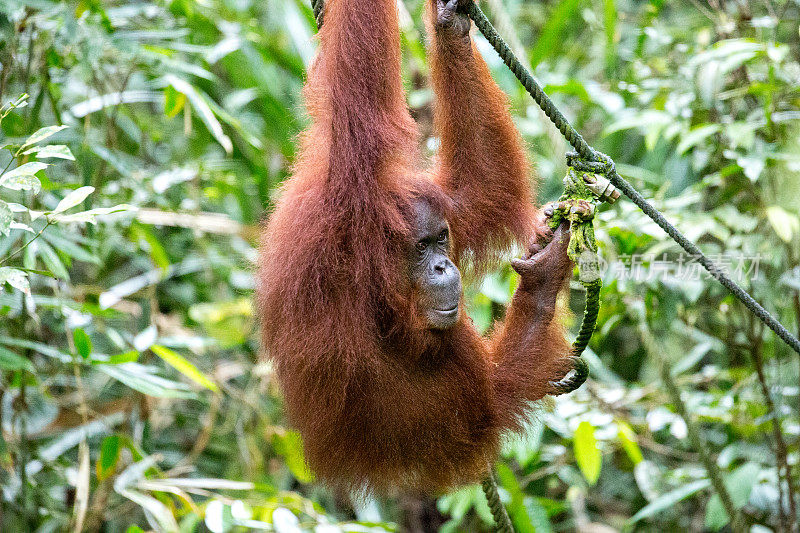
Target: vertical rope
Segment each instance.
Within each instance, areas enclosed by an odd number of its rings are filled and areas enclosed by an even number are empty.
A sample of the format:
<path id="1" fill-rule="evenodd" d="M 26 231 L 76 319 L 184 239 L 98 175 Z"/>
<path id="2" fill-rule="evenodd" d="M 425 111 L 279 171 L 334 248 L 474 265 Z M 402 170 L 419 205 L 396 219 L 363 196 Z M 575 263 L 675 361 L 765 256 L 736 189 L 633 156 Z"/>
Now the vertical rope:
<path id="1" fill-rule="evenodd" d="M 493 471 L 490 465 L 487 475 L 482 482 L 482 487 L 495 522 L 495 531 L 498 533 L 514 533 L 514 529 L 509 516 L 500 498 L 496 479 Z"/>

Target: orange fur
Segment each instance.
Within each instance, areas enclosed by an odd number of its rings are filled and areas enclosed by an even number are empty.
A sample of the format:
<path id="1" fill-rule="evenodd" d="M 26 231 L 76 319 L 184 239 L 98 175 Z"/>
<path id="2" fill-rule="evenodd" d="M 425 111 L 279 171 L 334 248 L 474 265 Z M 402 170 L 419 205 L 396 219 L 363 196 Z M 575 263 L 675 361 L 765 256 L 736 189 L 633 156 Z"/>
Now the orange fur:
<path id="1" fill-rule="evenodd" d="M 405 264 L 412 200 L 423 197 L 449 219 L 455 243 L 454 259 L 463 265 L 467 256 L 478 266 L 490 263 L 515 243 L 525 243 L 536 232 L 524 149 L 506 108 L 505 99 L 476 50 L 464 42 L 435 37 L 432 44 L 433 83 L 437 96 L 436 124 L 443 142 L 436 171 L 424 172 L 419 161 L 417 131 L 406 105 L 400 78 L 399 35 L 395 0 L 328 0 L 319 53 L 310 72 L 305 97 L 313 123 L 303 137 L 298 161 L 264 232 L 260 252 L 257 292 L 264 341 L 280 381 L 289 419 L 303 435 L 307 460 L 320 479 L 337 488 L 385 492 L 399 488 L 437 491 L 478 479 L 497 450 L 500 433 L 518 428 L 530 405 L 548 393 L 548 382 L 564 375 L 568 346 L 551 305 L 532 293 L 518 289 L 505 323 L 491 341 L 481 339 L 462 310 L 460 323 L 445 332 L 430 331 L 416 314 L 414 292 Z"/>

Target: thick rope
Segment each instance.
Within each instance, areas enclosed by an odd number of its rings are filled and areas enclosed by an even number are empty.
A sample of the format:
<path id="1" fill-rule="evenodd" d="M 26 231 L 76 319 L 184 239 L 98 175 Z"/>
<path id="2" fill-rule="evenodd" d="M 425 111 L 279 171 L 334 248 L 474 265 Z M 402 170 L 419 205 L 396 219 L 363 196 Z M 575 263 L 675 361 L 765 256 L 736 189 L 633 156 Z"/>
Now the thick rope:
<path id="1" fill-rule="evenodd" d="M 489 471 L 481 484 L 495 522 L 495 531 L 498 533 L 514 533 L 514 529 L 509 516 L 500 498 L 497 483 L 490 465 Z"/>
<path id="2" fill-rule="evenodd" d="M 589 183 L 594 177 L 592 164 L 585 165 L 583 160 L 570 155 L 567 162 L 570 167 L 564 180 L 565 189 L 558 201 L 549 208 L 553 210 L 548 220 L 549 226 L 554 229 L 565 221 L 570 223 L 570 238 L 567 249 L 567 255 L 578 266 L 579 278 L 586 291 L 586 299 L 583 317 L 579 332 L 572 346 L 572 373 L 558 381 L 550 383 L 555 395 L 567 394 L 581 387 L 589 375 L 588 364 L 581 357 L 595 329 L 600 306 L 600 292 L 602 285 L 597 262 L 597 247 L 593 224 L 596 205 L 603 197 L 600 193 L 591 189 Z"/>
<path id="3" fill-rule="evenodd" d="M 548 117 L 575 149 L 581 158 L 589 162 L 602 162 L 607 169 L 604 173 L 610 181 L 688 253 L 692 256 L 719 282 L 724 286 L 781 339 L 796 352 L 800 355 L 800 341 L 793 335 L 746 291 L 728 276 L 693 243 L 674 226 L 627 181 L 618 174 L 611 159 L 590 146 L 568 121 L 553 103 L 533 77 L 515 56 L 509 47 L 499 35 L 475 2 L 470 2 L 463 8 L 496 51 Z"/>

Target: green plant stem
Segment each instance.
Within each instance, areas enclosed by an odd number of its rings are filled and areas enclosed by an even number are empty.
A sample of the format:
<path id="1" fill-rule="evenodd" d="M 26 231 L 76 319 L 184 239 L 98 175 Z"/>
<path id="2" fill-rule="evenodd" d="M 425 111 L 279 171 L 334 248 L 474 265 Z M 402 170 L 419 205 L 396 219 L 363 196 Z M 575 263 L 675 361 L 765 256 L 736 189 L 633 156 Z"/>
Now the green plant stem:
<path id="1" fill-rule="evenodd" d="M 26 248 L 34 241 L 39 238 L 44 231 L 50 226 L 52 221 L 48 220 L 44 227 L 33 237 L 23 245 L 8 256 L 0 260 L 0 265 L 5 264 L 9 260 L 14 257 L 21 252 Z"/>
<path id="2" fill-rule="evenodd" d="M 744 525 L 741 515 L 736 509 L 732 499 L 725 485 L 719 468 L 713 459 L 700 434 L 699 428 L 689 413 L 672 376 L 670 366 L 662 356 L 661 349 L 643 319 L 639 326 L 640 335 L 645 350 L 658 364 L 661 379 L 669 395 L 679 414 L 686 424 L 689 441 L 699 454 L 713 488 L 718 495 L 731 522 L 731 527 L 734 533 L 746 533 L 747 529 Z"/>

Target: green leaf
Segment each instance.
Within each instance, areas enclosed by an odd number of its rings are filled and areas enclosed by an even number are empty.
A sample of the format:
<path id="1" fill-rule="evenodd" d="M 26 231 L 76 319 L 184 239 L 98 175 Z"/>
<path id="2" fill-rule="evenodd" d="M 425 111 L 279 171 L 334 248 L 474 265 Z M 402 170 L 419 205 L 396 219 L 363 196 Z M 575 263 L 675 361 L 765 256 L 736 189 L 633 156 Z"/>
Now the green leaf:
<path id="1" fill-rule="evenodd" d="M 0 267 L 0 285 L 7 283 L 14 288 L 26 294 L 30 294 L 30 287 L 27 273 L 19 269 L 8 267 Z"/>
<path id="2" fill-rule="evenodd" d="M 96 217 L 130 210 L 131 206 L 127 204 L 120 204 L 116 206 L 103 208 L 97 208 L 86 211 L 79 212 L 71 214 L 57 214 L 49 215 L 50 220 L 61 223 L 87 223 L 96 224 Z"/>
<path id="3" fill-rule="evenodd" d="M 496 466 L 497 477 L 500 485 L 508 491 L 511 497 L 511 501 L 507 505 L 507 511 L 517 533 L 537 533 L 528 513 L 528 510 L 525 505 L 525 495 L 516 477 L 513 472 L 506 464 L 499 462 Z"/>
<path id="4" fill-rule="evenodd" d="M 90 338 L 82 328 L 76 328 L 73 332 L 73 339 L 75 347 L 78 353 L 83 359 L 87 359 L 90 357 L 92 350 L 92 343 Z"/>
<path id="5" fill-rule="evenodd" d="M 42 141 L 42 140 L 46 139 L 62 130 L 67 128 L 69 126 L 63 125 L 59 126 L 51 126 L 43 127 L 27 138 L 25 142 L 21 147 L 24 148 Z"/>
<path id="6" fill-rule="evenodd" d="M 153 352 L 168 364 L 193 381 L 210 390 L 217 392 L 219 389 L 217 385 L 196 368 L 196 366 L 175 352 L 161 345 L 153 345 L 149 348 Z"/>
<path id="7" fill-rule="evenodd" d="M 212 135 L 220 144 L 228 154 L 232 153 L 233 147 L 231 140 L 224 132 L 222 127 L 206 99 L 208 97 L 186 81 L 172 74 L 168 74 L 165 78 L 169 84 L 173 86 L 175 90 L 185 95 L 197 113 Z"/>
<path id="8" fill-rule="evenodd" d="M 22 153 L 25 154 L 35 154 L 36 158 L 40 159 L 45 158 L 57 158 L 74 161 L 76 160 L 70 149 L 65 145 L 48 145 L 43 147 L 32 147 Z"/>
<path id="9" fill-rule="evenodd" d="M 301 483 L 309 483 L 314 481 L 315 476 L 308 466 L 303 453 L 303 443 L 302 438 L 298 432 L 294 431 L 288 431 L 281 435 L 276 433 L 273 437 L 273 445 L 277 453 L 283 457 L 286 464 L 294 477 Z"/>
<path id="10" fill-rule="evenodd" d="M 68 363 L 72 361 L 73 359 L 70 355 L 60 351 L 57 349 L 43 343 L 31 341 L 26 339 L 13 338 L 13 337 L 0 336 L 0 344 L 33 350 L 41 354 L 55 359 L 61 362 Z"/>
<path id="11" fill-rule="evenodd" d="M 38 254 L 41 259 L 50 272 L 59 279 L 69 280 L 69 274 L 66 268 L 56 252 L 50 245 L 40 240 L 35 243 Z"/>
<path id="12" fill-rule="evenodd" d="M 643 459 L 642 453 L 638 445 L 635 432 L 625 421 L 617 421 L 618 431 L 618 438 L 624 450 L 634 465 L 640 463 Z"/>
<path id="13" fill-rule="evenodd" d="M 48 167 L 48 164 L 39 162 L 30 162 L 19 166 L 7 172 L 0 177 L 0 186 L 13 190 L 32 190 L 37 193 L 41 188 L 41 183 L 35 176 L 36 173 Z"/>
<path id="14" fill-rule="evenodd" d="M 97 369 L 131 388 L 149 396 L 165 398 L 194 398 L 195 396 L 185 384 L 163 378 L 152 373 L 151 369 L 137 363 L 124 363 L 116 365 L 96 365 Z"/>
<path id="15" fill-rule="evenodd" d="M 83 202 L 95 189 L 93 186 L 83 186 L 68 193 L 58 204 L 52 212 L 54 215 L 65 211 Z"/>
<path id="16" fill-rule="evenodd" d="M 628 521 L 629 526 L 645 518 L 648 518 L 664 510 L 672 508 L 680 501 L 696 493 L 709 487 L 711 482 L 707 479 L 702 479 L 687 484 L 660 496 L 641 509 L 632 517 Z"/>
<path id="17" fill-rule="evenodd" d="M 177 115 L 184 107 L 186 100 L 186 96 L 182 93 L 176 90 L 172 85 L 168 85 L 164 90 L 165 100 L 165 115 L 171 118 Z"/>
<path id="18" fill-rule="evenodd" d="M 579 468 L 587 481 L 590 485 L 594 485 L 597 481 L 601 472 L 602 456 L 595 435 L 594 427 L 587 421 L 582 421 L 575 432 L 573 445 L 575 458 Z"/>
<path id="19" fill-rule="evenodd" d="M 122 353 L 111 355 L 108 361 L 109 364 L 120 364 L 130 362 L 134 362 L 138 360 L 140 354 L 137 350 L 133 350 Z"/>
<path id="20" fill-rule="evenodd" d="M 743 465 L 725 477 L 724 484 L 728 491 L 735 509 L 740 509 L 747 503 L 753 487 L 758 479 L 761 469 L 759 465 L 753 462 L 748 462 Z M 718 494 L 715 493 L 709 500 L 706 508 L 705 523 L 706 528 L 717 531 L 730 522 L 730 520 Z"/>
<path id="21" fill-rule="evenodd" d="M 36 371 L 30 360 L 4 347 L 0 346 L 0 369 L 5 370 L 26 370 L 32 372 Z"/>
<path id="22" fill-rule="evenodd" d="M 100 454 L 96 463 L 96 474 L 99 481 L 106 479 L 113 473 L 119 460 L 121 448 L 119 435 L 112 435 L 105 438 L 101 443 Z"/>

